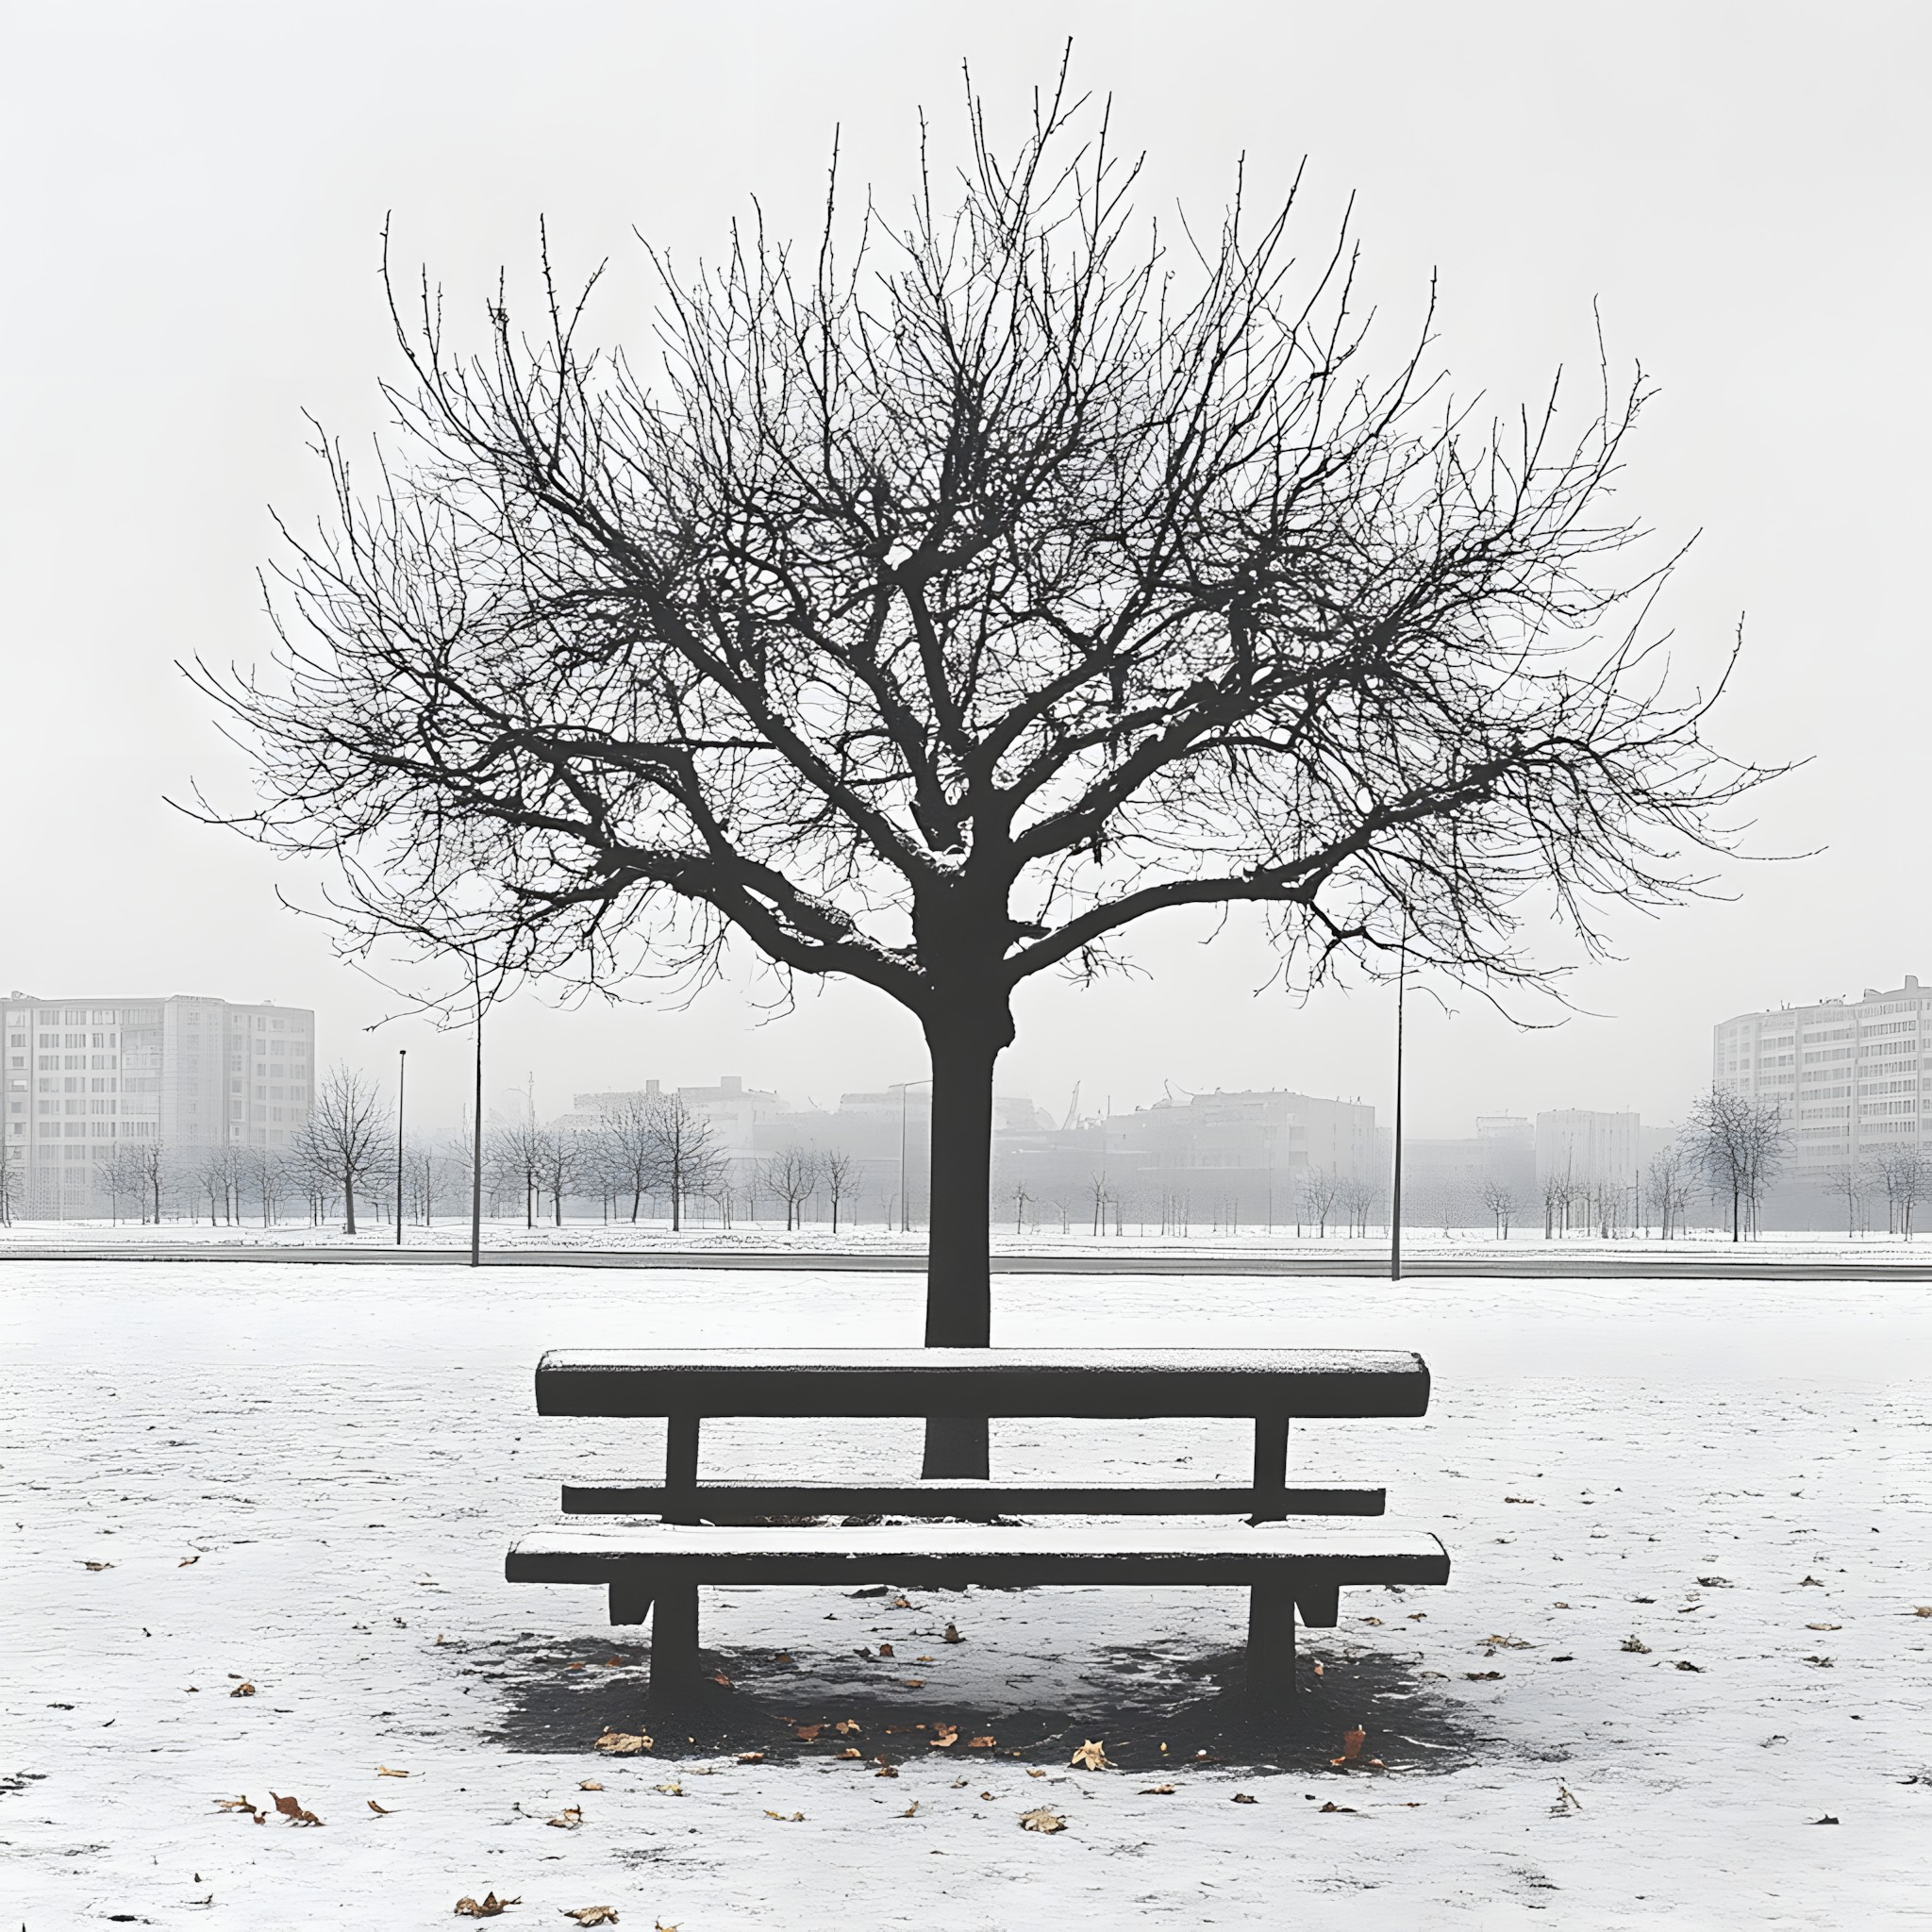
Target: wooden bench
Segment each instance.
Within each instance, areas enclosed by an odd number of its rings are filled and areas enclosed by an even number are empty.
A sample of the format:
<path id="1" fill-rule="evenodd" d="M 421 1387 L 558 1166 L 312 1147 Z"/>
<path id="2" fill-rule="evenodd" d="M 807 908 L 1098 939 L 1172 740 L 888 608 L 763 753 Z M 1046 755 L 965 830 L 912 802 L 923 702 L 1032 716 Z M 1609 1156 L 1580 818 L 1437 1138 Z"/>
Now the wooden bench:
<path id="1" fill-rule="evenodd" d="M 510 1581 L 606 1584 L 613 1624 L 651 1624 L 652 1694 L 682 1694 L 697 1677 L 700 1585 L 1221 1585 L 1249 1589 L 1248 1688 L 1257 1701 L 1272 1705 L 1292 1689 L 1295 1611 L 1311 1627 L 1333 1627 L 1342 1586 L 1444 1584 L 1450 1561 L 1439 1539 L 1358 1525 L 1304 1526 L 1291 1517 L 1381 1515 L 1386 1494 L 1379 1487 L 1290 1488 L 1286 1474 L 1291 1421 L 1422 1416 L 1428 1403 L 1428 1370 L 1412 1353 L 1314 1350 L 864 1349 L 549 1353 L 536 1371 L 537 1406 L 541 1415 L 668 1419 L 663 1481 L 565 1487 L 567 1514 L 656 1515 L 658 1522 L 529 1535 L 511 1547 L 505 1572 Z M 698 1478 L 700 1424 L 705 1417 L 1213 1418 L 1249 1419 L 1255 1431 L 1252 1481 L 1205 1485 L 1118 1483 L 707 1483 Z M 995 1520 L 1012 1516 L 1219 1516 L 1244 1520 L 1220 1525 L 1093 1522 L 1077 1527 L 1014 1525 Z M 968 1519 L 905 1525 L 766 1526 L 772 1520 L 824 1515 Z"/>

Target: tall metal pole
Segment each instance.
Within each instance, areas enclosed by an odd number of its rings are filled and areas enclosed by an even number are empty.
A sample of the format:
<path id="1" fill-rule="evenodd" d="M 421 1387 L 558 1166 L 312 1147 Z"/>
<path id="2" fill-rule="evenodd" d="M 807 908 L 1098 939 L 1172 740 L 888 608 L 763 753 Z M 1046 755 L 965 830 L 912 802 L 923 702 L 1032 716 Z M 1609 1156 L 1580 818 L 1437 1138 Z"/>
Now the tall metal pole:
<path id="1" fill-rule="evenodd" d="M 403 1243 L 405 1153 L 404 1135 L 407 1048 L 399 1050 L 396 1146 L 396 1210 L 395 1243 L 399 1248 Z"/>
<path id="2" fill-rule="evenodd" d="M 907 1192 L 908 1151 L 908 1083 L 899 1083 L 901 1094 L 901 1130 L 899 1162 L 899 1191 L 901 1214 L 901 1233 L 910 1233 L 909 1207 Z"/>
<path id="3" fill-rule="evenodd" d="M 481 1230 L 483 1137 L 483 1003 L 480 986 L 480 973 L 473 960 L 473 979 L 475 1002 L 475 1070 L 472 1157 L 473 1160 L 471 1233 L 471 1266 L 481 1266 Z"/>
<path id="4" fill-rule="evenodd" d="M 1402 1193 L 1404 1115 L 1404 1070 L 1407 946 L 1406 926 L 1399 958 L 1396 1033 L 1393 1149 L 1391 1226 L 1391 1280 L 1401 1280 Z"/>

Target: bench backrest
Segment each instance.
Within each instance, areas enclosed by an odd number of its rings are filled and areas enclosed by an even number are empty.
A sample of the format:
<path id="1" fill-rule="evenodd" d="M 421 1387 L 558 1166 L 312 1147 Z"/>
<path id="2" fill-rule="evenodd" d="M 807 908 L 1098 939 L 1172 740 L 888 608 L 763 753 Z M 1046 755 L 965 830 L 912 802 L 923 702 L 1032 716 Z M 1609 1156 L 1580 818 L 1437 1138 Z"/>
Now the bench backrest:
<path id="1" fill-rule="evenodd" d="M 977 1416 L 1100 1418 L 1208 1417 L 1354 1418 L 1422 1416 L 1427 1409 L 1430 1374 L 1419 1356 L 1404 1351 L 1295 1349 L 881 1349 L 836 1350 L 684 1349 L 643 1352 L 617 1350 L 555 1351 L 544 1355 L 535 1374 L 538 1412 L 555 1416 Z"/>

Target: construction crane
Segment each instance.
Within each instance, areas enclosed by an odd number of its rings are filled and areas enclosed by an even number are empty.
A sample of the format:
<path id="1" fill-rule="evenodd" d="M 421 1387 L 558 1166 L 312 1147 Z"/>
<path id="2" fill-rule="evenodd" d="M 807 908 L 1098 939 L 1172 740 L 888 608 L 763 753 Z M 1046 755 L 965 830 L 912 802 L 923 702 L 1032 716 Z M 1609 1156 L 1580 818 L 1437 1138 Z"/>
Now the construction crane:
<path id="1" fill-rule="evenodd" d="M 1072 1130 L 1077 1123 L 1077 1113 L 1080 1091 L 1080 1083 L 1076 1081 L 1074 1085 L 1067 1112 L 1061 1125 L 1060 1131 L 1064 1133 Z"/>

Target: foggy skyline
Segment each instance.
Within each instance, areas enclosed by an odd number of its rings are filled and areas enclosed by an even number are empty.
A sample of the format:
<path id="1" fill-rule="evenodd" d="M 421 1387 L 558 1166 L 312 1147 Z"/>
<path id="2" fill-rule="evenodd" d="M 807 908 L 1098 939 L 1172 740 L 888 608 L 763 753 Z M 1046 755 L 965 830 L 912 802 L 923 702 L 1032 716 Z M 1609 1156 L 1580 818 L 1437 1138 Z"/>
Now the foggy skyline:
<path id="1" fill-rule="evenodd" d="M 846 6 L 806 18 L 743 6 L 708 13 L 583 6 L 569 35 L 528 44 L 513 9 L 211 8 L 16 20 L 5 142 L 15 192 L 6 329 L 11 353 L 4 535 L 11 608 L 0 755 L 15 806 L 0 925 L 0 985 L 49 997 L 190 992 L 315 1008 L 322 1053 L 380 1070 L 406 1045 L 421 1119 L 456 1117 L 469 1047 L 411 1022 L 361 1033 L 397 1003 L 331 958 L 323 927 L 282 910 L 275 888 L 313 905 L 323 882 L 166 808 L 197 780 L 224 806 L 242 803 L 242 772 L 172 660 L 265 656 L 269 636 L 252 574 L 274 551 L 266 502 L 299 521 L 317 507 L 305 408 L 357 448 L 379 418 L 378 379 L 398 373 L 373 272 L 386 209 L 401 264 L 425 260 L 467 327 L 502 263 L 527 278 L 541 213 L 571 275 L 614 258 L 598 332 L 612 341 L 643 325 L 635 225 L 683 260 L 715 255 L 754 192 L 780 232 L 810 223 L 837 123 L 848 174 L 901 199 L 919 103 L 940 123 L 957 115 L 962 53 L 995 107 L 1014 114 L 1073 32 L 1078 80 L 1113 95 L 1125 145 L 1149 149 L 1148 204 L 1218 209 L 1239 159 L 1273 190 L 1308 155 L 1311 236 L 1350 190 L 1391 358 L 1441 268 L 1440 355 L 1460 397 L 1536 401 L 1557 363 L 1589 364 L 1597 301 L 1613 368 L 1640 358 L 1660 385 L 1621 499 L 1674 544 L 1702 529 L 1661 613 L 1707 683 L 1744 615 L 1745 652 L 1720 722 L 1740 756 L 1812 762 L 1761 793 L 1752 851 L 1816 855 L 1724 871 L 1732 900 L 1609 927 L 1626 961 L 1580 972 L 1570 993 L 1591 1015 L 1521 1033 L 1460 992 L 1455 1017 L 1410 1003 L 1410 1118 L 1417 1134 L 1466 1134 L 1475 1115 L 1576 1106 L 1674 1118 L 1709 1071 L 1711 1025 L 1736 1013 L 1887 985 L 1927 967 L 1909 894 L 1919 855 L 1909 786 L 1932 686 L 1891 560 L 1924 525 L 1922 252 L 1907 245 L 1924 186 L 1925 135 L 1910 91 L 1928 34 L 1916 9 L 1864 8 L 1865 43 L 1792 8 L 1379 9 L 1337 20 L 1302 7 L 1171 9 L 989 7 L 957 17 Z M 1135 939 L 1142 976 L 1085 991 L 1025 986 L 999 1084 L 1058 1115 L 1074 1084 L 1123 1109 L 1176 1088 L 1283 1087 L 1389 1106 L 1393 997 L 1385 990 L 1250 998 L 1271 966 L 1256 931 L 1175 919 Z M 545 1113 L 580 1090 L 739 1074 L 805 1105 L 925 1072 L 912 1022 L 862 988 L 802 986 L 795 1014 L 760 1025 L 749 972 L 690 1008 L 554 1012 L 527 996 L 491 1022 L 491 1092 L 536 1074 Z"/>

